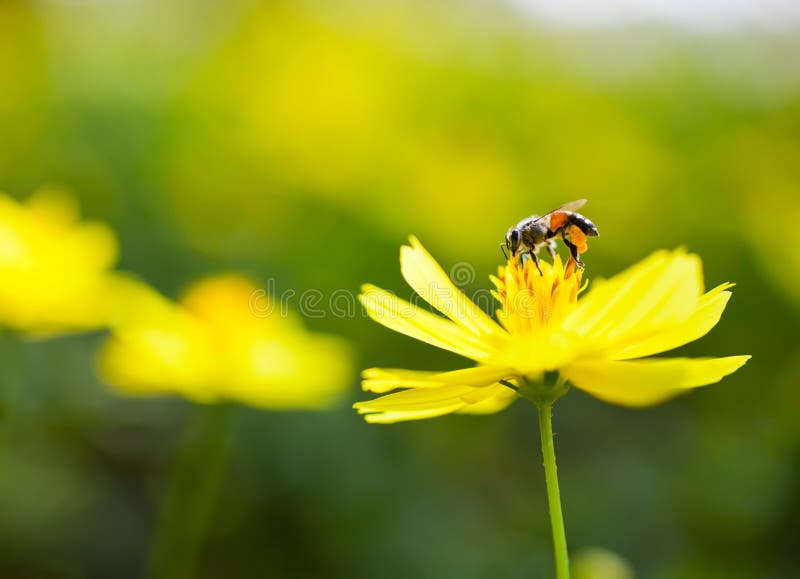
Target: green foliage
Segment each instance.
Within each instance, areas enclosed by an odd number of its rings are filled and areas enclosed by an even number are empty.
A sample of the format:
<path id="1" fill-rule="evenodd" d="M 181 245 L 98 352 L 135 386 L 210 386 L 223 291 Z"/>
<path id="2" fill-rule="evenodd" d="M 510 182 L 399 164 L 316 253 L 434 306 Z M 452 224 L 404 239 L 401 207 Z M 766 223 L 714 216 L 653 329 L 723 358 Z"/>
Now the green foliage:
<path id="1" fill-rule="evenodd" d="M 724 319 L 692 354 L 752 353 L 751 364 L 722 384 L 647 411 L 609 407 L 573 390 L 556 408 L 556 444 L 571 547 L 601 546 L 624 556 L 641 577 L 789 577 L 799 575 L 800 465 L 799 263 L 795 261 L 800 213 L 800 70 L 796 37 L 733 35 L 702 39 L 656 29 L 577 33 L 546 30 L 508 11 L 488 12 L 488 4 L 429 8 L 426 3 L 344 3 L 338 12 L 312 2 L 263 6 L 241 3 L 76 3 L 0 3 L 0 189 L 20 198 L 44 183 L 70 188 L 88 214 L 112 223 L 121 238 L 122 266 L 171 296 L 200 275 L 236 270 L 276 283 L 276 290 L 355 291 L 365 281 L 398 288 L 397 248 L 411 232 L 448 263 L 470 262 L 478 275 L 465 289 L 480 289 L 501 258 L 497 245 L 513 221 L 573 199 L 589 198 L 585 211 L 602 233 L 585 256 L 590 277 L 609 275 L 657 248 L 684 245 L 703 256 L 709 286 L 729 280 L 739 284 Z M 352 396 L 329 415 L 237 411 L 226 472 L 198 567 L 198 577 L 466 578 L 552 576 L 551 545 L 534 416 L 524 404 L 492 418 L 460 416 L 384 429 L 366 426 L 348 407 L 360 395 L 353 375 Z M 0 577 L 125 578 L 140 576 L 180 434 L 192 409 L 181 400 L 119 400 L 94 377 L 91 355 L 101 337 L 89 335 L 23 345 L 3 341 L 2 397 L 14 396 L 13 414 L 4 426 L 0 494 Z M 310 327 L 350 338 L 364 366 L 456 368 L 455 358 L 393 334 L 360 316 L 328 316 L 306 320 Z"/>

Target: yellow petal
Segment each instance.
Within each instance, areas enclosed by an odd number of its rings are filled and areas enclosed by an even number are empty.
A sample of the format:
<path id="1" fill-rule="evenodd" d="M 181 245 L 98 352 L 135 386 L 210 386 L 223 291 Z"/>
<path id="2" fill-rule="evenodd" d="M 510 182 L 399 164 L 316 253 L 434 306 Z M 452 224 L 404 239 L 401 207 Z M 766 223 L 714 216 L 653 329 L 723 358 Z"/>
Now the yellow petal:
<path id="1" fill-rule="evenodd" d="M 116 238 L 113 232 L 107 225 L 96 222 L 87 222 L 80 227 L 76 227 L 67 234 L 61 236 L 61 250 L 67 255 L 80 256 L 80 266 L 88 270 L 98 270 L 110 268 L 119 260 L 119 249 Z"/>
<path id="2" fill-rule="evenodd" d="M 446 273 L 414 236 L 410 240 L 411 245 L 401 247 L 401 272 L 410 287 L 426 301 L 457 324 L 476 335 L 496 335 L 500 329 L 496 323 L 458 288 L 454 285 Z"/>
<path id="3" fill-rule="evenodd" d="M 99 355 L 98 368 L 105 381 L 119 390 L 134 395 L 179 394 L 197 402 L 207 403 L 228 400 L 271 409 L 321 409 L 334 403 L 350 381 L 351 352 L 346 343 L 335 337 L 311 333 L 279 316 L 269 320 L 248 314 L 248 299 L 253 287 L 241 278 L 230 276 L 216 276 L 198 282 L 187 295 L 184 305 L 174 303 L 143 284 L 130 280 L 118 287 L 120 301 L 125 304 L 112 325 L 113 333 Z"/>
<path id="4" fill-rule="evenodd" d="M 364 414 L 364 418 L 366 422 L 374 424 L 388 424 L 405 421 L 434 418 L 454 413 L 465 406 L 463 402 L 458 402 L 448 406 L 419 410 L 394 410 L 371 414 Z"/>
<path id="5" fill-rule="evenodd" d="M 497 384 L 480 390 L 481 398 L 477 401 L 457 411 L 460 414 L 492 414 L 503 410 L 519 398 L 518 394 L 504 385 Z M 478 393 L 470 397 L 473 399 Z"/>
<path id="6" fill-rule="evenodd" d="M 33 217 L 41 224 L 53 229 L 60 230 L 66 229 L 78 223 L 80 216 L 80 210 L 77 202 L 72 196 L 61 190 L 49 187 L 42 187 L 33 193 L 25 202 L 25 206 Z"/>
<path id="7" fill-rule="evenodd" d="M 217 358 L 207 356 L 211 350 L 207 342 L 207 336 L 189 319 L 176 314 L 157 325 L 144 325 L 118 332 L 111 336 L 100 350 L 97 362 L 98 371 L 103 380 L 121 392 L 133 395 L 149 395 L 178 393 L 194 401 L 208 403 L 218 400 L 220 396 L 216 378 Z"/>
<path id="8" fill-rule="evenodd" d="M 208 321 L 218 327 L 235 327 L 243 323 L 251 322 L 260 318 L 254 315 L 249 307 L 252 295 L 258 290 L 257 284 L 252 280 L 244 276 L 236 274 L 221 274 L 202 279 L 192 284 L 182 295 L 180 302 L 186 309 L 195 315 Z"/>
<path id="9" fill-rule="evenodd" d="M 732 356 L 721 358 L 672 358 L 629 361 L 600 361 L 573 363 L 561 371 L 563 376 L 576 386 L 605 401 L 626 406 L 646 406 L 661 402 L 678 394 L 687 389 L 715 383 L 744 365 L 751 356 Z"/>
<path id="10" fill-rule="evenodd" d="M 275 410 L 309 409 L 314 410 L 329 407 L 337 401 L 352 378 L 351 365 L 352 352 L 346 343 L 337 337 L 293 331 L 277 334 L 269 333 L 247 339 L 230 358 L 231 365 L 229 372 L 231 383 L 225 394 L 229 397 L 250 405 Z"/>
<path id="11" fill-rule="evenodd" d="M 586 297 L 580 300 L 577 307 L 564 323 L 564 327 L 587 337 L 602 337 L 603 341 L 617 340 L 631 333 L 641 334 L 685 320 L 692 314 L 702 293 L 702 280 L 701 263 L 698 257 L 679 250 L 671 252 L 657 252 L 631 268 L 608 280 L 595 283 Z"/>
<path id="12" fill-rule="evenodd" d="M 353 407 L 361 414 L 376 414 L 392 412 L 413 413 L 444 410 L 446 414 L 461 408 L 467 404 L 461 397 L 470 393 L 473 389 L 467 386 L 442 386 L 433 388 L 406 390 L 386 395 L 372 400 L 355 403 Z"/>
<path id="13" fill-rule="evenodd" d="M 458 411 L 468 411 L 469 407 L 474 406 L 476 413 L 487 413 L 505 408 L 515 398 L 502 395 L 497 388 L 505 388 L 504 386 L 477 388 L 467 386 L 450 385 L 438 387 L 407 390 L 387 395 L 373 400 L 356 403 L 354 407 L 360 414 L 364 414 L 367 421 L 373 423 L 390 423 L 407 420 L 413 420 L 440 416 Z"/>
<path id="14" fill-rule="evenodd" d="M 719 286 L 710 291 L 700 298 L 696 310 L 685 320 L 670 328 L 648 333 L 641 337 L 624 340 L 622 344 L 609 349 L 610 357 L 617 360 L 623 360 L 643 357 L 668 351 L 698 339 L 708 333 L 718 322 L 732 293 L 725 290 L 733 285 L 727 283 Z"/>
<path id="15" fill-rule="evenodd" d="M 492 346 L 476 337 L 460 326 L 397 297 L 391 293 L 371 285 L 365 285 L 359 298 L 371 318 L 388 328 L 413 338 L 477 361 L 484 359 L 493 351 Z"/>
<path id="16" fill-rule="evenodd" d="M 56 334 L 96 328 L 105 325 L 106 304 L 112 299 L 109 290 L 110 268 L 117 259 L 117 244 L 112 231 L 105 225 L 80 221 L 77 203 L 73 198 L 53 190 L 42 190 L 22 204 L 0 193 L 0 321 L 5 325 L 13 327 L 30 337 L 47 337 Z"/>
<path id="17" fill-rule="evenodd" d="M 395 369 L 372 368 L 365 370 L 362 374 L 363 379 L 362 386 L 364 390 L 376 393 L 385 393 L 398 388 L 430 388 L 449 385 L 465 385 L 479 388 L 492 385 L 503 379 L 513 375 L 512 369 L 484 366 L 479 366 L 448 372 L 429 372 Z"/>
<path id="18" fill-rule="evenodd" d="M 611 310 L 616 303 L 617 294 L 625 292 L 643 278 L 663 267 L 669 256 L 669 251 L 660 251 L 652 254 L 650 256 L 609 279 L 593 279 L 589 292 L 580 299 L 577 307 L 564 322 L 564 328 L 579 331 L 585 334 L 589 334 L 609 316 Z"/>

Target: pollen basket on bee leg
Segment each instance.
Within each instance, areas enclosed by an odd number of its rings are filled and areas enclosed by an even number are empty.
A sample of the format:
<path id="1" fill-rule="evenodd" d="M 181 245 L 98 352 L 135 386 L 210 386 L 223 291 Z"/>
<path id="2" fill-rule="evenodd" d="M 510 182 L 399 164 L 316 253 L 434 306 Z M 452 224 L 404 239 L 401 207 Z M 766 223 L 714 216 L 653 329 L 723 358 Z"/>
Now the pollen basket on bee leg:
<path id="1" fill-rule="evenodd" d="M 587 236 L 577 225 L 571 225 L 567 230 L 567 234 L 571 242 L 578 248 L 578 252 L 582 254 L 588 250 Z"/>

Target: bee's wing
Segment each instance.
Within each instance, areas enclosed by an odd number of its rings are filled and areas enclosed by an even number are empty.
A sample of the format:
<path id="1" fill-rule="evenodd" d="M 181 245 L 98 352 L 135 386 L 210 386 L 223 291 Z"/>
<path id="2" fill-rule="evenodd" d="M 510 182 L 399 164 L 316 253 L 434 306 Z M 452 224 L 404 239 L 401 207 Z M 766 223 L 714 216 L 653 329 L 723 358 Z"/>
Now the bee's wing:
<path id="1" fill-rule="evenodd" d="M 575 211 L 583 206 L 588 201 L 585 199 L 582 199 L 574 201 L 565 204 L 553 210 L 548 212 L 541 216 L 534 221 L 539 221 L 549 216 L 554 213 L 562 211 Z"/>
<path id="2" fill-rule="evenodd" d="M 585 205 L 587 201 L 586 199 L 578 199 L 580 200 L 573 201 L 565 204 L 553 211 L 553 212 L 560 211 L 575 211 Z"/>

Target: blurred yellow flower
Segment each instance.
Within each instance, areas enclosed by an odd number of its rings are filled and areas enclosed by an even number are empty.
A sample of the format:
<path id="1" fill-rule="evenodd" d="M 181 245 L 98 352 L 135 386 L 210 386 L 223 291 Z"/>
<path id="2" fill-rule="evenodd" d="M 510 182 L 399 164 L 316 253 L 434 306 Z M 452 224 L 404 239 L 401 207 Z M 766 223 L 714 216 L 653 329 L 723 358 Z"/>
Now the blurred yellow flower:
<path id="1" fill-rule="evenodd" d="M 77 204 L 73 198 L 56 190 L 44 189 L 33 194 L 24 204 L 0 193 L 0 324 L 28 334 L 42 335 L 97 328 L 108 324 L 113 312 L 116 285 L 121 280 L 110 270 L 117 260 L 118 248 L 113 232 L 103 223 L 81 222 Z"/>
<path id="2" fill-rule="evenodd" d="M 222 275 L 205 279 L 192 286 L 178 304 L 174 303 L 143 286 L 138 292 L 130 292 L 130 311 L 114 329 L 99 358 L 99 370 L 104 379 L 119 390 L 133 395 L 178 394 L 199 403 L 235 401 L 254 406 L 275 409 L 313 409 L 326 407 L 350 384 L 350 351 L 343 341 L 334 337 L 309 333 L 294 316 L 288 315 L 250 280 L 239 275 Z"/>
<path id="3" fill-rule="evenodd" d="M 586 548 L 577 553 L 570 561 L 570 566 L 573 579 L 635 579 L 635 574 L 630 563 L 614 552 L 599 548 Z"/>
<path id="4" fill-rule="evenodd" d="M 405 390 L 354 405 L 368 422 L 383 423 L 434 417 L 450 413 L 487 413 L 500 411 L 522 394 L 536 400 L 548 372 L 560 375 L 547 396 L 572 384 L 603 400 L 627 406 L 643 406 L 658 403 L 691 388 L 714 383 L 741 367 L 750 356 L 715 358 L 641 358 L 673 349 L 703 336 L 718 322 L 730 296 L 728 283 L 704 292 L 700 257 L 680 251 L 659 251 L 613 278 L 596 282 L 588 295 L 578 301 L 583 275 L 570 260 L 565 267 L 558 256 L 553 264 L 543 263 L 541 276 L 529 259 L 522 265 L 515 259 L 499 269 L 494 295 L 501 305 L 495 322 L 453 284 L 443 270 L 414 237 L 401 251 L 401 272 L 412 289 L 447 318 L 440 317 L 372 285 L 363 286 L 361 300 L 371 318 L 391 329 L 474 360 L 478 366 L 444 373 L 372 368 L 364 371 L 363 389 L 382 394 L 401 387 Z"/>

